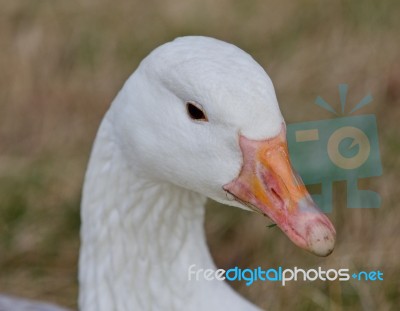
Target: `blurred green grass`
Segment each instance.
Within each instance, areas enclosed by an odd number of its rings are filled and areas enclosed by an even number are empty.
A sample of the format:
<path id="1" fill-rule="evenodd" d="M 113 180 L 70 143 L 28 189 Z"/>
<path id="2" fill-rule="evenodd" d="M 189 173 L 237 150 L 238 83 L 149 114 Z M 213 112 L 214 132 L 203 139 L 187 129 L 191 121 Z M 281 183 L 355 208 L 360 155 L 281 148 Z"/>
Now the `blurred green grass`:
<path id="1" fill-rule="evenodd" d="M 283 287 L 272 283 L 255 283 L 249 288 L 240 283 L 233 286 L 253 301 L 269 310 L 396 310 L 400 303 L 400 243 L 399 232 L 400 206 L 397 195 L 400 172 L 400 137 L 398 127 L 400 111 L 400 3 L 395 0 L 375 1 L 347 0 L 333 2 L 312 0 L 290 1 L 223 1 L 219 2 L 194 0 L 186 1 L 78 1 L 12 1 L 0 0 L 0 206 L 0 291 L 37 299 L 53 301 L 69 307 L 76 307 L 77 284 L 76 278 L 79 243 L 79 204 L 82 181 L 91 145 L 102 115 L 125 80 L 144 56 L 157 46 L 177 36 L 194 34 L 211 36 L 234 43 L 250 53 L 266 68 L 274 83 L 282 111 L 288 123 L 329 118 L 331 114 L 314 106 L 314 98 L 320 94 L 331 103 L 339 103 L 337 88 L 338 83 L 349 83 L 349 103 L 354 103 L 369 92 L 375 100 L 360 113 L 375 113 L 377 117 L 384 170 L 383 176 L 362 182 L 362 186 L 378 191 L 383 196 L 383 207 L 376 210 L 349 210 L 344 207 L 345 183 L 335 183 L 335 207 L 331 217 L 338 231 L 337 249 L 329 258 L 316 258 L 294 247 L 277 228 L 266 228 L 267 222 L 256 215 L 209 203 L 206 225 L 210 247 L 217 264 L 222 267 L 240 266 L 327 267 L 333 268 L 382 269 L 386 280 L 381 283 L 313 283 L 297 282 Z"/>

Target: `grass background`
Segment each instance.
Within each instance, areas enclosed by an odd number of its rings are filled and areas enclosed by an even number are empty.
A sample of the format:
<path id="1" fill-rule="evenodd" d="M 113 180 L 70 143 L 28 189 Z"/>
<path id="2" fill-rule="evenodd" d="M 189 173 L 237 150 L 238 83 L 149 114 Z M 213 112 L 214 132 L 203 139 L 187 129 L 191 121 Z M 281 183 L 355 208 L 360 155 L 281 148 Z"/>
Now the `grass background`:
<path id="1" fill-rule="evenodd" d="M 242 267 L 271 266 L 311 268 L 315 266 L 373 270 L 378 269 L 384 272 L 384 282 L 293 282 L 284 287 L 274 283 L 234 284 L 235 288 L 255 303 L 270 310 L 397 310 L 400 303 L 400 204 L 398 200 L 398 187 L 400 172 L 400 2 L 395 0 L 374 1 L 362 0 L 325 1 L 319 0 L 282 1 L 208 0 L 136 1 L 76 0 L 0 0 L 0 292 L 55 302 L 76 309 L 77 284 L 76 277 L 79 246 L 79 205 L 82 182 L 92 142 L 101 118 L 122 84 L 144 56 L 157 46 L 178 36 L 193 34 L 211 36 L 234 43 L 250 53 L 267 71 L 274 82 L 281 109 L 288 123 L 332 118 L 332 114 L 315 106 L 314 101 L 318 94 L 339 108 L 338 83 L 349 83 L 349 106 L 371 92 L 374 102 L 357 114 L 375 113 L 377 117 L 383 170 L 383 176 L 360 182 L 360 186 L 380 192 L 383 199 L 382 208 L 373 210 L 359 209 L 350 210 L 345 207 L 345 183 L 339 182 L 334 185 L 334 210 L 330 217 L 338 230 L 337 247 L 329 258 L 317 258 L 293 246 L 278 229 L 267 229 L 265 220 L 256 215 L 209 203 L 206 225 L 209 243 L 215 260 L 220 267 L 238 265 Z"/>

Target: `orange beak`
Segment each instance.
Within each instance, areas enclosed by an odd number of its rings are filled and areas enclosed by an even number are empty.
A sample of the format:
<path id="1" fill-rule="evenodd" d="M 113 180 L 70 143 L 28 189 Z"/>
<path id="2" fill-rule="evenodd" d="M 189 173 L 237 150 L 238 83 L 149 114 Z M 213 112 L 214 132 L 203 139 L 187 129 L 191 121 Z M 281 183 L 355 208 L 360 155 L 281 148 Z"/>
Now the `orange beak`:
<path id="1" fill-rule="evenodd" d="M 290 162 L 286 138 L 286 130 L 284 126 L 278 136 L 262 141 L 250 140 L 240 135 L 240 146 L 243 156 L 243 163 L 241 171 L 238 177 L 222 188 L 233 195 L 236 200 L 267 216 L 280 227 L 283 232 L 298 246 L 320 256 L 327 256 L 333 251 L 336 233 L 334 228 L 329 219 L 316 206 L 299 176 L 293 170 Z"/>

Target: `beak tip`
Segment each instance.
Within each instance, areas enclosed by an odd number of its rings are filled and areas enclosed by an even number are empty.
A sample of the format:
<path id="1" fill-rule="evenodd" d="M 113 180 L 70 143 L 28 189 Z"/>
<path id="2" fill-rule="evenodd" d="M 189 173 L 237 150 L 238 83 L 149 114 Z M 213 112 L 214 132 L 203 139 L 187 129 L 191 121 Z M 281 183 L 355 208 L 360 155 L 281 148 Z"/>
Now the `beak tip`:
<path id="1" fill-rule="evenodd" d="M 311 248 L 313 249 L 309 250 L 315 255 L 321 257 L 326 257 L 330 255 L 333 251 L 334 249 L 334 245 L 327 247 L 326 246 L 322 247 Z"/>
<path id="2" fill-rule="evenodd" d="M 309 250 L 314 254 L 318 256 L 325 257 L 329 255 L 333 252 L 335 244 L 336 236 L 334 229 L 321 223 L 319 224 L 315 224 L 310 231 L 308 238 L 308 242 Z"/>

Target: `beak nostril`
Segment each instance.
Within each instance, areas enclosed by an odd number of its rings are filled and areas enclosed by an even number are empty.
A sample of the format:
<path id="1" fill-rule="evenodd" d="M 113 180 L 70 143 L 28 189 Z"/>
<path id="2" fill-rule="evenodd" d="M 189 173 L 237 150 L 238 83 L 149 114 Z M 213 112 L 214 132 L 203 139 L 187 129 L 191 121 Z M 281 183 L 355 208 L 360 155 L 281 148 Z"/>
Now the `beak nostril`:
<path id="1" fill-rule="evenodd" d="M 271 195 L 274 201 L 279 204 L 283 204 L 284 202 L 283 198 L 279 194 L 277 190 L 273 187 L 271 187 L 270 190 Z"/>
<path id="2" fill-rule="evenodd" d="M 262 178 L 262 181 L 265 187 L 266 191 L 268 195 L 274 202 L 280 206 L 285 202 L 280 194 L 281 190 L 280 191 L 280 186 L 277 182 L 276 178 L 271 174 L 271 173 L 267 172 L 263 174 L 261 174 Z"/>
<path id="3" fill-rule="evenodd" d="M 274 196 L 275 197 L 280 199 L 280 197 L 275 189 L 276 188 L 271 188 L 271 192 Z"/>

